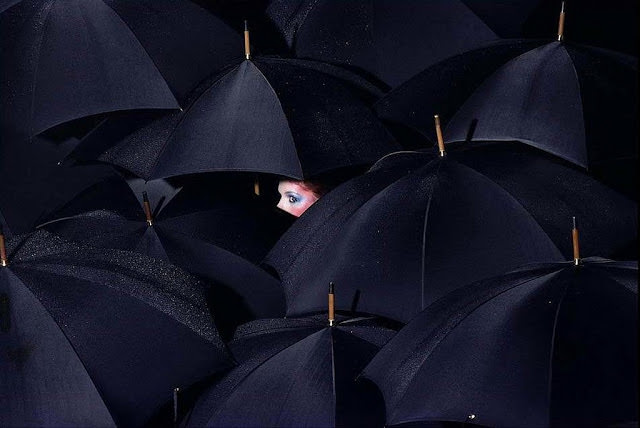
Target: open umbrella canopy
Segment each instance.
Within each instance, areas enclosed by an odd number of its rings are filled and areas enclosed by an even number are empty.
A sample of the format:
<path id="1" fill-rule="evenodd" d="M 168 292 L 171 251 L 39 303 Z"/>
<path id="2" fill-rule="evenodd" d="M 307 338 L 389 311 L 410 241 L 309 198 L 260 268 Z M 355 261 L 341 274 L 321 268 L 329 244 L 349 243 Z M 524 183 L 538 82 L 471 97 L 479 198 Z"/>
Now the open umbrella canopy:
<path id="1" fill-rule="evenodd" d="M 396 86 L 431 64 L 450 56 L 479 46 L 483 43 L 499 38 L 492 29 L 462 1 L 426 1 L 358 0 L 345 2 L 326 0 L 315 1 L 305 0 L 294 1 L 278 0 L 271 2 L 266 12 L 281 32 L 288 45 L 298 57 L 314 59 L 354 67 L 363 71 L 392 87 Z"/>
<path id="2" fill-rule="evenodd" d="M 127 127 L 118 122 L 105 123 L 83 141 L 79 150 L 91 150 L 92 146 L 105 147 L 103 143 L 117 141 L 116 145 L 103 152 L 98 159 L 124 168 L 146 179 L 161 178 L 212 171 L 246 171 L 270 173 L 301 179 L 345 167 L 371 164 L 384 155 L 399 147 L 368 106 L 371 96 L 370 85 L 337 68 L 306 61 L 262 57 L 257 59 L 243 61 L 204 83 L 193 93 L 183 112 L 148 118 L 141 127 L 139 121 Z"/>
<path id="3" fill-rule="evenodd" d="M 21 134 L 32 136 L 61 123 L 84 117 L 112 111 L 136 109 L 175 109 L 179 107 L 175 97 L 180 99 L 208 74 L 227 64 L 235 47 L 241 43 L 241 36 L 216 17 L 190 1 L 152 0 L 135 1 L 107 0 L 58 1 L 52 0 L 22 0 L 6 8 L 0 16 L 2 63 L 0 74 L 2 93 L 2 127 L 16 128 Z"/>
<path id="4" fill-rule="evenodd" d="M 542 149 L 593 171 L 604 180 L 623 188 L 636 180 L 627 178 L 631 171 L 622 177 L 627 183 L 618 183 L 621 169 L 635 169 L 637 154 L 637 59 L 611 51 L 557 41 L 537 46 L 538 42 L 509 41 L 496 44 L 452 58 L 427 70 L 389 94 L 375 106 L 380 116 L 392 122 L 404 124 L 428 136 L 432 136 L 432 116 L 440 113 L 447 124 L 444 133 L 445 141 L 518 140 Z"/>
<path id="5" fill-rule="evenodd" d="M 514 143 L 497 143 L 448 153 L 444 158 L 428 153 L 398 153 L 385 157 L 368 173 L 345 183 L 326 195 L 301 216 L 274 246 L 264 261 L 280 275 L 287 297 L 287 313 L 292 316 L 322 309 L 325 284 L 333 280 L 338 286 L 339 308 L 377 314 L 404 322 L 446 293 L 475 280 L 495 275 L 526 263 L 564 259 L 561 254 L 571 254 L 571 242 L 565 228 L 573 215 L 578 216 L 585 231 L 582 247 L 586 255 L 600 251 L 611 254 L 633 248 L 637 231 L 637 205 L 563 162 L 536 150 Z"/>
<path id="6" fill-rule="evenodd" d="M 28 236 L 19 236 L 7 241 L 6 259 L 0 268 L 0 346 L 3 350 L 0 360 L 0 424 L 7 426 L 25 425 L 120 426 L 141 426 L 170 398 L 174 387 L 185 387 L 234 364 L 213 325 L 201 286 L 195 278 L 172 266 L 137 254 L 118 250 L 96 249 L 65 241 L 43 230 Z"/>
<path id="7" fill-rule="evenodd" d="M 357 375 L 382 345 L 388 341 L 395 332 L 375 320 L 338 317 L 334 326 L 330 328 L 326 316 L 296 319 L 268 319 L 255 321 L 240 327 L 229 346 L 239 363 L 238 367 L 203 393 L 186 421 L 185 426 L 265 426 L 318 427 L 349 426 L 375 426 L 383 424 L 382 403 L 374 386 L 354 381 Z"/>
<path id="8" fill-rule="evenodd" d="M 124 181 L 113 179 L 92 187 L 66 206 L 41 227 L 65 238 L 101 248 L 114 248 L 134 251 L 162 260 L 168 261 L 212 282 L 211 305 L 217 313 L 216 323 L 225 335 L 239 324 L 257 317 L 282 316 L 284 312 L 284 297 L 279 281 L 254 264 L 259 262 L 288 225 L 284 215 L 278 215 L 273 207 L 266 208 L 259 198 L 241 196 L 241 189 L 227 190 L 209 186 L 205 191 L 198 188 L 184 188 L 165 205 L 162 200 L 148 199 L 141 204 Z"/>
<path id="9" fill-rule="evenodd" d="M 384 347 L 364 370 L 364 376 L 374 381 L 383 392 L 387 413 L 387 425 L 435 421 L 467 422 L 484 426 L 544 427 L 549 426 L 607 426 L 636 423 L 638 416 L 637 311 L 637 262 L 619 262 L 598 258 L 586 258 L 577 266 L 570 262 L 529 266 L 507 274 L 467 286 L 438 301 L 417 316 Z"/>

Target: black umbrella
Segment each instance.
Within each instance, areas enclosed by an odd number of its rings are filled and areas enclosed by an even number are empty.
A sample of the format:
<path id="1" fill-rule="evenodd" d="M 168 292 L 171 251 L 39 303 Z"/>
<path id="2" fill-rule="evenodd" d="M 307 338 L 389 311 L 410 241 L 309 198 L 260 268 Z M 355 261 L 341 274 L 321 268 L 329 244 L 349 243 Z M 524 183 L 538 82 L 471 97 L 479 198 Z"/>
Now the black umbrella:
<path id="1" fill-rule="evenodd" d="M 547 426 L 630 426 L 638 421 L 637 308 L 637 262 L 618 262 L 594 257 L 585 259 L 577 266 L 572 262 L 535 265 L 465 287 L 438 301 L 417 316 L 384 347 L 364 370 L 364 376 L 374 381 L 384 394 L 388 425 L 440 421 L 458 422 L 492 426 L 542 427 Z"/>
<path id="2" fill-rule="evenodd" d="M 2 85 L 2 127 L 16 128 L 21 135 L 32 136 L 61 123 L 82 117 L 119 110 L 140 109 L 174 109 L 179 107 L 174 95 L 180 99 L 208 74 L 227 64 L 241 39 L 240 35 L 207 11 L 187 0 L 146 0 L 133 2 L 118 0 L 49 1 L 45 0 L 22 0 L 6 8 L 0 16 L 2 63 L 0 78 Z"/>
<path id="3" fill-rule="evenodd" d="M 170 400 L 174 387 L 185 387 L 234 364 L 212 323 L 200 284 L 193 277 L 174 267 L 138 254 L 115 250 L 95 249 L 64 241 L 44 231 L 39 231 L 29 236 L 20 236 L 9 240 L 0 271 L 0 371 L 0 424 L 4 426 L 105 426 L 109 425 L 136 426 L 144 424 L 163 403 Z"/>
<path id="4" fill-rule="evenodd" d="M 275 174 L 300 179 L 351 166 L 370 165 L 380 157 L 399 147 L 368 106 L 376 93 L 369 84 L 347 72 L 327 65 L 306 61 L 262 57 L 244 61 L 202 84 L 191 96 L 183 111 L 161 116 L 136 117 L 105 123 L 85 139 L 74 156 L 84 158 L 99 154 L 98 159 L 119 166 L 147 179 L 215 171 L 248 171 Z M 116 145 L 98 154 L 116 140 Z"/>
<path id="5" fill-rule="evenodd" d="M 0 212 L 0 234 L 4 234 L 5 237 L 11 237 L 12 235 L 7 223 L 6 222 L 3 216 L 1 210 Z"/>
<path id="6" fill-rule="evenodd" d="M 539 42 L 510 41 L 496 44 L 452 58 L 425 71 L 388 95 L 375 106 L 381 118 L 409 126 L 428 136 L 432 136 L 431 116 L 441 113 L 447 124 L 444 134 L 445 141 L 519 140 L 554 154 L 591 170 L 605 181 L 622 189 L 633 187 L 637 154 L 637 59 L 617 52 L 557 41 L 538 46 Z"/>
<path id="7" fill-rule="evenodd" d="M 635 204 L 561 161 L 536 150 L 514 143 L 495 143 L 452 152 L 442 158 L 428 153 L 398 153 L 384 158 L 369 173 L 345 183 L 326 195 L 301 216 L 274 246 L 264 261 L 277 271 L 285 288 L 288 316 L 316 311 L 322 308 L 324 283 L 332 281 L 339 285 L 340 309 L 372 313 L 406 321 L 447 292 L 473 281 L 498 274 L 526 263 L 563 259 L 561 254 L 570 252 L 570 244 L 565 232 L 566 219 L 577 213 L 589 226 L 589 234 L 582 242 L 587 255 L 599 250 L 607 254 L 633 249 L 637 229 L 637 209 Z"/>
<path id="8" fill-rule="evenodd" d="M 282 316 L 284 312 L 284 298 L 280 282 L 254 264 L 260 261 L 289 224 L 289 219 L 276 211 L 275 207 L 266 207 L 261 199 L 252 196 L 244 197 L 240 186 L 228 189 L 213 185 L 216 181 L 200 182 L 198 186 L 185 186 L 170 201 L 147 198 L 140 203 L 122 179 L 112 179 L 92 187 L 59 211 L 41 227 L 58 235 L 96 247 L 130 250 L 172 263 L 213 282 L 210 302 L 217 315 L 216 322 L 222 334 L 226 336 L 239 324 L 258 317 L 271 317 Z"/>
<path id="9" fill-rule="evenodd" d="M 377 426 L 383 423 L 384 417 L 379 395 L 371 385 L 354 381 L 356 376 L 383 344 L 387 342 L 395 332 L 372 319 L 351 319 L 339 316 L 330 326 L 325 315 L 311 318 L 258 320 L 240 327 L 230 347 L 239 362 L 239 366 L 202 394 L 184 426 L 289 426 L 296 427 Z"/>

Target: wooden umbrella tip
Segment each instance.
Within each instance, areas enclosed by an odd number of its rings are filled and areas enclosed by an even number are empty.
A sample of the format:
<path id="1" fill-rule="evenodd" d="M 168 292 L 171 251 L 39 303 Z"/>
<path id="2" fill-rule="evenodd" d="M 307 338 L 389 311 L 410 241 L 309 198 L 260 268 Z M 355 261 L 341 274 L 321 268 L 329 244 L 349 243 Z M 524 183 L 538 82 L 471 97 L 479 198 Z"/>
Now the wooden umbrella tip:
<path id="1" fill-rule="evenodd" d="M 434 117 L 435 127 L 439 152 L 440 156 L 444 157 L 446 153 L 445 151 L 443 135 L 442 133 L 439 115 L 435 113 Z"/>
<path id="2" fill-rule="evenodd" d="M 579 266 L 581 261 L 580 258 L 579 237 L 579 233 L 576 221 L 575 215 L 572 219 L 572 241 L 573 253 L 574 265 Z"/>
<path id="3" fill-rule="evenodd" d="M 565 1 L 561 1 L 561 9 L 559 17 L 558 26 L 558 30 L 557 39 L 558 41 L 562 41 L 564 37 L 565 14 Z"/>
<path id="4" fill-rule="evenodd" d="M 3 231 L 1 225 L 0 228 L 0 266 L 4 267 L 8 265 L 8 259 L 6 251 L 5 240 Z"/>
<path id="5" fill-rule="evenodd" d="M 335 304 L 334 283 L 330 282 L 329 286 L 328 303 L 328 316 L 329 326 L 332 327 L 335 325 Z"/>
<path id="6" fill-rule="evenodd" d="M 244 45 L 245 57 L 248 61 L 251 57 L 250 38 L 248 26 L 248 21 L 244 19 Z"/>

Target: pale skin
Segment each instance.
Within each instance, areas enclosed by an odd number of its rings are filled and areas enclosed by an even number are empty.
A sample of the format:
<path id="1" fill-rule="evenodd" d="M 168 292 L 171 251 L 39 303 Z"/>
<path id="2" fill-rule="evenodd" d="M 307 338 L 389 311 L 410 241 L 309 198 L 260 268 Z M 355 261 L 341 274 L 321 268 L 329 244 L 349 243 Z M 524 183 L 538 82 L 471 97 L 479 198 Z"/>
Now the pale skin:
<path id="1" fill-rule="evenodd" d="M 297 217 L 298 217 L 319 199 L 319 195 L 318 195 L 304 185 L 305 182 L 288 180 L 280 180 L 278 187 L 278 191 L 280 195 L 280 199 L 277 207 Z"/>

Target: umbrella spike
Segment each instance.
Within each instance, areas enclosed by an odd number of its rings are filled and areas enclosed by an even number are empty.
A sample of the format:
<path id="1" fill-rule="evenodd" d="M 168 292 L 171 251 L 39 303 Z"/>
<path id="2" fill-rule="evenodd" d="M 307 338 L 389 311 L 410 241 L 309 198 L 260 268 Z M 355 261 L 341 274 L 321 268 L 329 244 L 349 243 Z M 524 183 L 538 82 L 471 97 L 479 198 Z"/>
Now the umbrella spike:
<path id="1" fill-rule="evenodd" d="M 153 218 L 150 204 L 147 193 L 146 191 L 143 191 L 143 208 L 148 225 L 151 226 L 153 225 Z"/>
<path id="2" fill-rule="evenodd" d="M 8 265 L 8 260 L 6 252 L 5 240 L 3 231 L 1 225 L 0 227 L 0 266 L 4 266 L 3 267 Z"/>
<path id="3" fill-rule="evenodd" d="M 333 327 L 335 322 L 335 304 L 334 283 L 330 282 L 329 286 L 328 301 L 328 316 L 329 326 Z"/>
<path id="4" fill-rule="evenodd" d="M 576 225 L 576 218 L 575 216 L 571 218 L 573 222 L 572 235 L 573 255 L 574 261 L 574 265 L 578 266 L 580 263 L 579 237 L 579 234 L 578 229 Z"/>
<path id="5" fill-rule="evenodd" d="M 245 57 L 248 61 L 251 57 L 250 38 L 250 36 L 248 28 L 248 21 L 244 19 L 244 45 Z"/>
<path id="6" fill-rule="evenodd" d="M 175 426 L 179 425 L 178 424 L 178 393 L 180 392 L 180 388 L 174 388 L 173 391 L 173 421 Z"/>
<path id="7" fill-rule="evenodd" d="M 561 1 L 561 9 L 559 17 L 558 28 L 557 39 L 558 41 L 562 41 L 564 37 L 564 33 L 565 11 L 565 1 Z"/>
<path id="8" fill-rule="evenodd" d="M 441 128 L 439 115 L 435 114 L 434 117 L 436 132 L 439 151 L 441 157 L 444 157 L 445 153 L 445 149 L 443 137 Z"/>
<path id="9" fill-rule="evenodd" d="M 260 184 L 259 179 L 256 175 L 256 177 L 254 181 L 254 193 L 256 196 L 260 196 Z"/>

